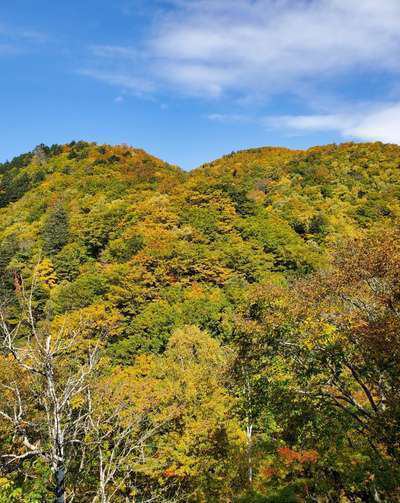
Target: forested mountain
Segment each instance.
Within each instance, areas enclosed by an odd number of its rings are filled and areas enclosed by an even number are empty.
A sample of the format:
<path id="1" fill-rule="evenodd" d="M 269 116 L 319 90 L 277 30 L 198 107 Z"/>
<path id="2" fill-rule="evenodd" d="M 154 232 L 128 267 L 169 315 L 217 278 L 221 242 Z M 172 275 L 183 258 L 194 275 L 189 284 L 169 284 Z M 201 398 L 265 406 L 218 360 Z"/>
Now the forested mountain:
<path id="1" fill-rule="evenodd" d="M 76 501 L 81 502 L 171 501 L 215 502 L 327 502 L 400 501 L 399 451 L 400 447 L 400 146 L 379 143 L 330 145 L 297 152 L 282 148 L 260 148 L 233 153 L 187 173 L 135 148 L 72 141 L 69 145 L 41 146 L 0 166 L 1 383 L 0 390 L 0 502 Z"/>

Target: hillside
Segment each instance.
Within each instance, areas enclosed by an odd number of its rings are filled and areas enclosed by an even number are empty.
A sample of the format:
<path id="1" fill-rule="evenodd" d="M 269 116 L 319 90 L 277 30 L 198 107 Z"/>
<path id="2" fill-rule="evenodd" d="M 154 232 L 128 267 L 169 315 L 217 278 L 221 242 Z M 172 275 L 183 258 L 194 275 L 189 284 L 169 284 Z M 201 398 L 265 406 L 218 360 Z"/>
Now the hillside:
<path id="1" fill-rule="evenodd" d="M 187 174 L 139 150 L 128 147 L 99 146 L 80 142 L 69 146 L 41 147 L 1 166 L 2 180 L 0 219 L 0 266 L 3 271 L 16 271 L 27 279 L 37 263 L 42 279 L 40 301 L 47 313 L 58 314 L 100 304 L 116 311 L 122 322 L 115 342 L 118 353 L 146 348 L 161 350 L 172 329 L 186 323 L 195 323 L 218 336 L 224 336 L 232 307 L 227 290 L 229 285 L 261 282 L 273 276 L 305 273 L 322 264 L 330 244 L 341 236 L 358 235 L 367 227 L 398 215 L 400 148 L 378 144 L 330 146 L 299 152 L 271 148 L 257 149 L 231 154 Z M 186 300 L 193 288 L 202 290 L 202 315 L 196 308 L 192 313 Z"/>
<path id="2" fill-rule="evenodd" d="M 160 501 L 173 501 L 179 492 L 184 501 L 315 501 L 373 501 L 374 491 L 380 491 L 385 501 L 397 501 L 398 406 L 379 408 L 375 374 L 388 381 L 384 394 L 394 400 L 397 361 L 366 361 L 372 345 L 360 355 L 360 331 L 346 342 L 337 335 L 366 328 L 372 317 L 354 318 L 354 309 L 343 322 L 339 313 L 348 312 L 332 297 L 349 286 L 340 275 L 347 270 L 351 288 L 341 299 L 359 292 L 359 281 L 368 273 L 374 280 L 384 250 L 390 250 L 390 260 L 385 259 L 384 286 L 374 301 L 366 293 L 371 310 L 376 308 L 375 336 L 367 340 L 376 345 L 378 330 L 387 330 L 382 296 L 396 287 L 398 245 L 395 233 L 400 215 L 400 146 L 379 143 L 330 145 L 302 151 L 268 147 L 232 153 L 187 173 L 136 148 L 75 142 L 68 145 L 41 146 L 0 166 L 0 266 L 2 298 L 7 299 L 6 324 L 13 329 L 25 315 L 20 291 L 32 289 L 32 312 L 41 331 L 84 324 L 74 358 L 75 366 L 89 343 L 102 335 L 102 369 L 96 378 L 111 394 L 106 400 L 122 400 L 146 414 L 155 422 L 161 419 L 145 461 L 130 460 L 128 476 L 119 465 L 120 477 L 130 481 L 118 486 L 114 502 L 137 493 L 150 498 L 155 488 Z M 17 466 L 0 471 L 0 501 L 37 501 L 50 490 L 45 464 L 29 460 L 26 467 Z M 94 460 L 83 481 L 76 479 L 77 501 L 93 501 Z M 0 425 L 4 453 L 11 451 L 14 443 L 6 419 Z M 3 352 L 0 373 L 9 374 L 11 353 Z M 345 398 L 338 405 L 328 391 L 336 385 Z M 383 438 L 378 422 L 393 433 L 390 442 Z M 340 368 L 347 356 L 354 359 L 354 367 Z M 186 355 L 185 371 L 181 373 L 178 354 Z M 177 406 L 181 415 L 166 427 Z M 254 424 L 254 438 L 249 437 L 248 426 Z M 28 329 L 21 333 L 21 345 L 28 336 Z M 397 314 L 389 324 L 396 331 Z M 10 490 L 22 489 L 13 500 Z M 304 386 L 301 400 L 295 390 Z M 329 351 L 316 353 L 326 343 Z M 294 353 L 286 349 L 301 343 Z M 33 484 L 35 477 L 48 482 Z M 163 381 L 163 392 L 154 383 Z M 367 397 L 359 396 L 370 385 Z M 359 260 L 349 265 L 354 254 Z M 250 463 L 254 479 L 248 476 Z"/>

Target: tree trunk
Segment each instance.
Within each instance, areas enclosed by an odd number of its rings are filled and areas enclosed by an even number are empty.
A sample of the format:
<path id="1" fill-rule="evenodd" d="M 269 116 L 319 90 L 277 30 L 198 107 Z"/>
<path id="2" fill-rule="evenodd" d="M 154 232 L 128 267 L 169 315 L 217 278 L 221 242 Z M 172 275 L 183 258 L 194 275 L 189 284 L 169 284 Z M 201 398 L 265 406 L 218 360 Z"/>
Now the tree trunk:
<path id="1" fill-rule="evenodd" d="M 373 498 L 374 502 L 379 503 L 383 502 L 382 501 L 375 485 L 373 485 Z"/>
<path id="2" fill-rule="evenodd" d="M 250 489 L 252 488 L 253 480 L 253 475 L 252 454 L 252 434 L 253 426 L 252 424 L 248 424 L 246 428 L 247 444 L 248 466 L 248 481 Z"/>
<path id="3" fill-rule="evenodd" d="M 58 466 L 55 472 L 55 503 L 65 503 L 65 470 L 63 465 L 59 465 L 61 466 Z"/>

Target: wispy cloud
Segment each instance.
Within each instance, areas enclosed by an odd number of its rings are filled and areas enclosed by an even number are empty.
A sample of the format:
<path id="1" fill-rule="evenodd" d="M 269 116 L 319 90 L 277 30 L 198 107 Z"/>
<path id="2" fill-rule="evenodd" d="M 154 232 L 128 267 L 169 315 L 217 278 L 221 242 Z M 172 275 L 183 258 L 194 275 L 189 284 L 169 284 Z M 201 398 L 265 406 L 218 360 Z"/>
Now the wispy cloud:
<path id="1" fill-rule="evenodd" d="M 189 93 L 215 97 L 225 93 L 259 93 L 266 94 L 291 89 L 308 80 L 317 81 L 325 80 L 353 69 L 386 70 L 398 72 L 400 68 L 398 56 L 400 48 L 400 2 L 395 0 L 247 0 L 172 0 L 163 2 L 171 7 L 155 17 L 153 28 L 145 40 L 137 48 L 117 46 L 99 46 L 91 50 L 100 59 L 122 63 L 142 78 L 145 73 L 161 85 Z M 139 56 L 140 64 L 135 67 L 133 60 Z"/>
<path id="2" fill-rule="evenodd" d="M 349 109 L 345 112 L 336 114 L 296 115 L 274 116 L 260 119 L 260 123 L 262 123 L 269 128 L 276 129 L 290 133 L 306 134 L 310 132 L 315 132 L 334 131 L 338 132 L 344 137 L 348 137 L 365 140 L 378 140 L 390 143 L 400 143 L 400 103 L 386 103 L 384 104 L 373 104 L 365 105 L 362 110 Z"/>
<path id="3" fill-rule="evenodd" d="M 134 47 L 130 46 L 100 45 L 93 45 L 88 48 L 89 60 L 85 67 L 78 70 L 79 74 L 84 75 L 103 82 L 109 85 L 117 87 L 121 90 L 137 95 L 148 95 L 154 93 L 157 88 L 154 80 L 154 76 L 145 71 L 146 65 L 143 59 L 143 53 Z"/>
<path id="4" fill-rule="evenodd" d="M 136 48 L 127 46 L 100 45 L 94 45 L 90 47 L 90 51 L 93 56 L 104 59 L 118 60 L 121 59 L 129 61 L 134 61 L 138 59 L 140 54 Z"/>
<path id="5" fill-rule="evenodd" d="M 390 143 L 400 143 L 400 102 L 376 103 L 372 102 L 354 106 L 348 105 L 336 113 L 319 113 L 303 115 L 277 115 L 261 116 L 241 114 L 229 114 L 213 113 L 206 116 L 211 121 L 226 124 L 256 124 L 268 130 L 275 130 L 284 135 L 306 136 L 311 133 L 336 132 L 344 138 L 349 138 L 374 141 L 378 140 Z"/>
<path id="6" fill-rule="evenodd" d="M 225 124 L 238 124 L 254 122 L 258 122 L 260 121 L 252 116 L 241 114 L 230 114 L 213 113 L 206 116 L 210 121 L 217 122 Z"/>
<path id="7" fill-rule="evenodd" d="M 79 70 L 80 74 L 90 77 L 116 87 L 125 91 L 138 95 L 150 94 L 155 92 L 156 86 L 151 76 L 147 75 L 143 70 L 145 66 L 143 62 L 142 53 L 134 47 L 130 46 L 100 45 L 93 45 L 89 47 L 89 64 L 84 68 Z"/>
<path id="8" fill-rule="evenodd" d="M 391 103 L 369 103 L 361 108 L 357 93 L 353 93 L 353 105 L 343 105 L 337 92 L 346 80 L 359 75 L 376 76 L 382 80 L 381 85 L 385 87 L 385 74 L 393 84 L 400 74 L 400 0 L 253 0 L 151 0 L 156 7 L 152 26 L 140 41 L 123 45 L 94 45 L 89 48 L 90 57 L 83 74 L 117 87 L 122 91 L 143 95 L 157 93 L 176 93 L 215 99 L 221 97 L 233 99 L 232 103 L 247 103 L 244 107 L 237 106 L 228 114 L 212 113 L 207 116 L 209 120 L 222 123 L 254 123 L 264 127 L 277 129 L 288 134 L 304 134 L 319 131 L 332 131 L 354 138 L 400 142 L 400 105 L 393 94 Z M 278 95 L 301 95 L 303 110 L 312 110 L 310 114 L 261 117 L 255 113 L 241 112 L 252 102 L 248 98 L 270 99 Z M 334 106 L 323 98 L 324 94 L 321 89 L 333 98 Z"/>
<path id="9" fill-rule="evenodd" d="M 0 23 L 0 55 L 16 55 L 32 51 L 32 50 L 36 45 L 45 43 L 48 39 L 45 33 L 35 30 L 17 27 L 10 27 Z"/>
<path id="10" fill-rule="evenodd" d="M 323 131 L 340 131 L 344 132 L 349 130 L 356 122 L 360 120 L 360 117 L 355 117 L 354 113 L 340 113 L 338 114 L 290 115 L 269 116 L 264 118 L 260 118 L 259 122 L 270 129 L 277 129 L 285 131 L 303 133 Z"/>
<path id="11" fill-rule="evenodd" d="M 234 2 L 223 0 L 201 0 L 193 2 L 179 2 L 182 8 L 159 25 L 157 33 L 149 43 L 152 53 L 162 60 L 160 71 L 169 81 L 186 89 L 219 92 L 234 91 L 263 93 L 292 88 L 296 82 L 309 79 L 314 81 L 330 77 L 354 67 L 399 69 L 398 52 L 400 45 L 400 2 L 396 0 L 315 0 L 238 0 Z"/>
<path id="12" fill-rule="evenodd" d="M 85 69 L 78 72 L 81 74 L 93 78 L 129 91 L 138 94 L 145 94 L 155 92 L 155 87 L 153 83 L 135 75 L 135 74 L 107 71 L 99 69 Z"/>

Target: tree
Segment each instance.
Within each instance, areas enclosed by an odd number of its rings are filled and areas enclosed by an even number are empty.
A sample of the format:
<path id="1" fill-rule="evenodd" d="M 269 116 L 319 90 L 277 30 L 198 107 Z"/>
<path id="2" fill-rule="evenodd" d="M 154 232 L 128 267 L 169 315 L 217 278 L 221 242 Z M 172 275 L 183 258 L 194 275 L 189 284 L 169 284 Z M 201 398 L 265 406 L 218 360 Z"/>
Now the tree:
<path id="1" fill-rule="evenodd" d="M 94 373 L 98 358 L 99 342 L 86 344 L 87 348 L 86 354 L 73 356 L 80 341 L 80 330 L 63 326 L 60 330 L 54 333 L 50 324 L 46 322 L 37 323 L 34 312 L 33 297 L 34 283 L 30 292 L 25 291 L 24 285 L 22 281 L 18 285 L 21 308 L 21 316 L 17 324 L 12 326 L 7 319 L 7 306 L 3 303 L 0 308 L 1 349 L 3 361 L 13 369 L 3 380 L 1 387 L 3 405 L 0 411 L 1 418 L 8 424 L 12 439 L 8 446 L 8 451 L 0 456 L 0 469 L 5 472 L 23 469 L 22 462 L 40 457 L 50 468 L 54 478 L 53 485 L 56 503 L 65 503 L 65 480 L 66 472 L 78 455 L 82 437 L 86 428 L 87 414 L 86 399 L 90 381 Z"/>
<path id="2" fill-rule="evenodd" d="M 381 231 L 365 239 L 350 242 L 338 250 L 330 270 L 299 284 L 298 291 L 314 311 L 315 320 L 305 333 L 304 342 L 310 341 L 310 351 L 318 363 L 317 372 L 324 365 L 330 381 L 320 384 L 321 393 L 328 396 L 334 403 L 356 419 L 360 426 L 360 431 L 371 435 L 370 440 L 385 446 L 385 454 L 398 460 L 400 453 L 400 439 L 398 427 L 399 411 L 398 407 L 400 366 L 398 334 L 400 330 L 400 287 L 398 279 L 400 274 L 400 254 L 399 235 L 397 231 Z"/>
<path id="3" fill-rule="evenodd" d="M 135 485 L 135 471 L 146 460 L 145 453 L 149 449 L 148 444 L 153 442 L 158 431 L 165 426 L 172 417 L 159 421 L 152 422 L 149 417 L 152 410 L 151 404 L 144 408 L 138 407 L 136 402 L 141 400 L 138 396 L 126 396 L 126 390 L 120 390 L 126 386 L 119 380 L 120 372 L 116 371 L 111 374 L 99 379 L 89 397 L 89 405 L 87 431 L 85 439 L 86 457 L 92 460 L 93 479 L 97 481 L 94 489 L 95 495 L 93 502 L 109 503 L 130 497 L 139 496 L 141 502 L 151 501 L 164 502 L 163 494 L 167 489 L 159 490 L 152 486 L 145 492 L 142 487 Z M 167 501 L 173 501 L 172 497 Z"/>
<path id="4" fill-rule="evenodd" d="M 400 457 L 400 393 L 400 345 L 398 335 L 400 331 L 400 243 L 398 230 L 380 229 L 363 239 L 353 240 L 339 247 L 329 268 L 298 282 L 286 296 L 284 322 L 274 326 L 266 319 L 265 328 L 272 337 L 287 365 L 295 376 L 292 386 L 297 396 L 301 396 L 317 410 L 335 411 L 335 415 L 339 414 L 341 426 L 345 428 L 346 436 L 352 447 L 353 455 L 358 451 L 369 459 L 365 470 L 374 476 L 366 481 L 363 489 L 365 496 L 379 502 L 383 498 L 395 498 L 400 476 L 398 465 Z"/>
<path id="5" fill-rule="evenodd" d="M 58 253 L 68 241 L 69 237 L 69 222 L 68 215 L 64 207 L 61 203 L 56 203 L 47 216 L 42 229 L 43 248 L 45 253 L 50 255 Z"/>
<path id="6" fill-rule="evenodd" d="M 187 326 L 174 332 L 163 355 L 141 355 L 136 358 L 134 365 L 116 373 L 113 386 L 117 388 L 123 403 L 131 402 L 136 417 L 144 417 L 148 430 L 153 432 L 149 443 L 143 445 L 143 452 L 135 464 L 134 473 L 142 482 L 136 488 L 141 499 L 148 497 L 155 491 L 164 492 L 167 498 L 181 497 L 185 501 L 219 501 L 232 496 L 232 481 L 237 481 L 241 466 L 240 459 L 243 453 L 244 444 L 241 430 L 233 414 L 234 399 L 228 393 L 230 351 L 223 347 L 206 333 L 193 326 Z"/>

